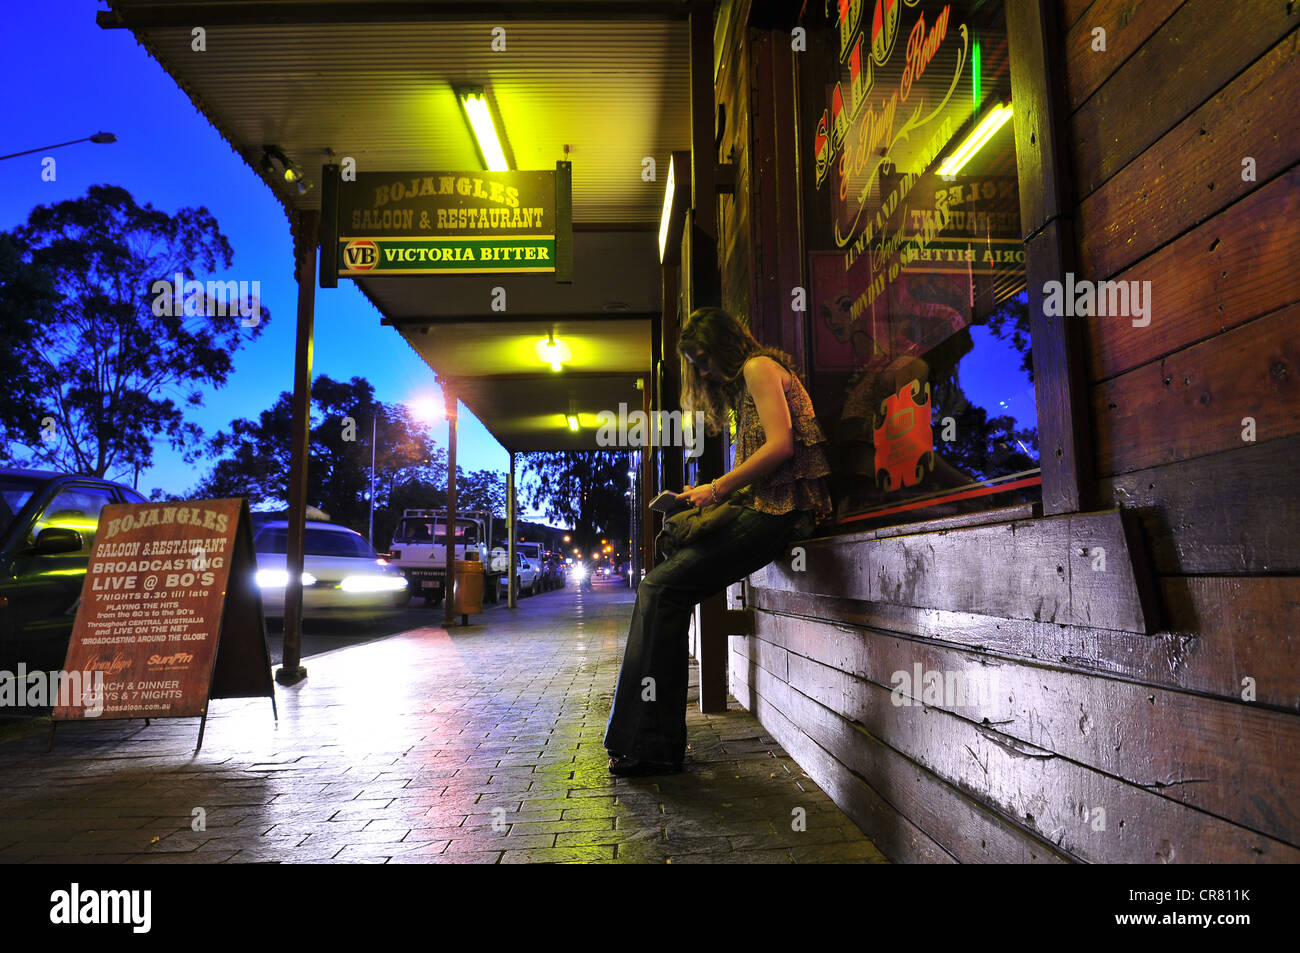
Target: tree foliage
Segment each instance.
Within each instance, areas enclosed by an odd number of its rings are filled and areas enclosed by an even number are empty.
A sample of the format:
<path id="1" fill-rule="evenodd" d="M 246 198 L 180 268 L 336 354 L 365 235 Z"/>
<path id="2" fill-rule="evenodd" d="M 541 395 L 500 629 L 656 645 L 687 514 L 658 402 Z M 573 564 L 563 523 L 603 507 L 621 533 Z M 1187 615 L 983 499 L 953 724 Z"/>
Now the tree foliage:
<path id="1" fill-rule="evenodd" d="M 24 407 L 24 386 L 4 395 L 7 434 L 28 438 L 26 446 L 10 441 L 6 455 L 11 461 L 103 476 L 127 474 L 150 465 L 155 440 L 163 436 L 174 449 L 191 453 L 200 445 L 201 429 L 184 419 L 184 408 L 201 404 L 200 385 L 223 386 L 232 370 L 234 352 L 264 331 L 270 313 L 253 301 L 246 327 L 240 313 L 222 313 L 196 278 L 231 266 L 232 249 L 207 208 L 181 208 L 174 216 L 136 202 L 125 188 L 96 184 L 82 198 L 34 208 L 27 222 L 0 244 L 0 295 L 6 336 L 19 342 L 34 321 L 24 352 L 27 386 L 45 423 L 40 439 L 32 441 L 31 407 Z M 172 308 L 173 294 L 160 292 L 160 281 L 169 287 L 179 273 L 199 288 Z"/>
<path id="2" fill-rule="evenodd" d="M 370 516 L 369 488 L 374 434 L 375 484 L 374 540 L 379 549 L 386 549 L 397 521 L 406 508 L 440 508 L 446 506 L 447 454 L 403 405 L 375 401 L 372 384 L 357 376 L 344 383 L 322 375 L 313 384 L 306 502 L 328 513 L 332 520 L 366 534 Z M 187 496 L 191 498 L 247 496 L 253 509 L 286 507 L 288 497 L 292 426 L 292 393 L 282 392 L 274 404 L 255 419 L 238 419 L 208 442 L 210 454 L 219 458 L 208 477 Z M 503 476 L 491 470 L 468 473 L 457 467 L 458 510 L 482 509 L 504 516 L 505 488 Z"/>
<path id="3" fill-rule="evenodd" d="M 629 482 L 630 454 L 625 451 L 561 451 L 524 454 L 520 494 L 528 499 L 531 507 L 546 513 L 548 518 L 572 527 L 576 544 L 587 550 L 602 537 L 628 538 L 630 525 Z"/>

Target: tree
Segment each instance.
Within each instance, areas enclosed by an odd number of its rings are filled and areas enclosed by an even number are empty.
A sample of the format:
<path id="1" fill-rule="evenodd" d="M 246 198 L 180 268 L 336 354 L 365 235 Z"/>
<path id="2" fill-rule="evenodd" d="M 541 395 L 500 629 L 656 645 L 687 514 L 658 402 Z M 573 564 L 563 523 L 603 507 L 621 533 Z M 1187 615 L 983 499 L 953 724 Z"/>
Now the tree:
<path id="1" fill-rule="evenodd" d="M 7 313 L 24 305 L 9 300 L 11 282 L 16 282 L 32 308 L 38 305 L 26 276 L 33 269 L 46 277 L 49 294 L 39 305 L 37 333 L 25 353 L 50 437 L 24 446 L 8 444 L 9 460 L 101 476 L 129 474 L 150 465 L 155 439 L 164 436 L 173 448 L 192 455 L 202 437 L 201 429 L 184 419 L 184 407 L 201 405 L 200 385 L 223 386 L 232 368 L 234 352 L 262 333 L 271 316 L 243 282 L 200 282 L 195 276 L 231 266 L 232 249 L 206 207 L 180 209 L 174 216 L 136 202 L 128 191 L 117 186 L 95 185 L 82 198 L 34 208 L 25 224 L 11 234 L 18 254 L 0 255 L 0 285 L 5 288 L 6 329 L 13 334 L 21 328 Z"/>
<path id="2" fill-rule="evenodd" d="M 342 383 L 322 374 L 313 384 L 308 460 L 307 502 L 328 513 L 333 521 L 365 533 L 370 520 L 369 494 L 372 424 L 376 417 L 374 543 L 385 549 L 398 519 L 406 508 L 441 508 L 446 506 L 447 454 L 402 405 L 376 402 L 371 384 L 358 376 Z M 254 508 L 284 508 L 288 497 L 293 395 L 286 391 L 255 420 L 238 419 L 208 442 L 209 453 L 218 459 L 208 477 L 188 495 L 192 498 L 247 496 Z M 458 467 L 458 510 L 484 509 L 504 516 L 505 488 L 501 473 L 479 470 L 467 475 Z"/>
<path id="3" fill-rule="evenodd" d="M 630 517 L 627 493 L 629 486 L 629 454 L 625 451 L 563 451 L 524 454 L 521 488 L 528 496 L 531 508 L 545 511 L 548 518 L 573 527 L 576 543 L 586 551 L 601 537 L 625 538 L 629 535 Z"/>
<path id="4" fill-rule="evenodd" d="M 23 259 L 21 243 L 11 234 L 0 232 L 0 379 L 6 383 L 0 391 L 0 434 L 5 446 L 15 441 L 29 446 L 40 441 L 42 414 L 41 383 L 30 356 L 41 341 L 42 322 L 39 317 L 54 311 L 58 298 L 48 274 Z"/>
<path id="5" fill-rule="evenodd" d="M 500 471 L 478 470 L 467 474 L 457 466 L 457 508 L 464 511 L 479 510 L 487 512 L 499 519 L 504 519 L 507 501 L 506 483 L 503 475 Z"/>

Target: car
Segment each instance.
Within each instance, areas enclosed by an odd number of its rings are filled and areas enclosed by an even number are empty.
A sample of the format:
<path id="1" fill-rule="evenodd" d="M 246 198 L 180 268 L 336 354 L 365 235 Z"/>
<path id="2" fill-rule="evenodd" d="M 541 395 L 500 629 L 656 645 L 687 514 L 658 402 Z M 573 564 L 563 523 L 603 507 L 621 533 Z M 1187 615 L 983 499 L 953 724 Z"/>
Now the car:
<path id="1" fill-rule="evenodd" d="M 303 580 L 303 616 L 309 617 L 377 615 L 405 605 L 409 600 L 407 579 L 399 568 L 378 555 L 362 535 L 346 527 L 327 522 L 310 520 L 306 522 Z M 288 522 L 284 520 L 263 521 L 253 536 L 257 563 L 256 580 L 261 592 L 264 612 L 267 617 L 283 618 L 285 600 Z"/>
<path id="2" fill-rule="evenodd" d="M 520 541 L 516 545 L 516 552 L 526 559 L 531 572 L 520 574 L 526 577 L 521 582 L 520 591 L 527 589 L 530 595 L 534 595 L 545 588 L 543 551 L 541 543 Z"/>
<path id="3" fill-rule="evenodd" d="M 0 667 L 11 672 L 19 660 L 31 668 L 56 669 L 64 662 L 103 505 L 121 503 L 143 504 L 148 501 L 133 488 L 101 478 L 25 469 L 0 469 Z"/>
<path id="4" fill-rule="evenodd" d="M 541 583 L 539 571 L 531 559 L 522 552 L 517 552 L 517 592 L 521 595 L 525 594 L 534 595 L 539 591 Z"/>

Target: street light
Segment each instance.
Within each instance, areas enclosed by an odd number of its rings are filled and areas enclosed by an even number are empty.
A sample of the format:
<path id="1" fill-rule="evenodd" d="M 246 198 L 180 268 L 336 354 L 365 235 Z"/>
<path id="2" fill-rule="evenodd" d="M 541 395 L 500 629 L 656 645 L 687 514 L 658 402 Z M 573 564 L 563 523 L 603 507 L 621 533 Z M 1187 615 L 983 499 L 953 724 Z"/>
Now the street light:
<path id="1" fill-rule="evenodd" d="M 374 539 L 373 535 L 377 440 L 377 422 L 382 410 L 382 404 L 377 404 L 376 409 L 372 416 L 372 455 L 369 494 L 370 499 L 369 512 L 369 526 L 368 537 L 371 547 L 374 548 Z M 430 423 L 442 416 L 442 411 L 434 397 L 422 397 L 410 402 L 406 406 L 416 420 L 426 423 Z"/>
<path id="2" fill-rule="evenodd" d="M 46 152 L 53 149 L 88 141 L 99 144 L 111 144 L 117 141 L 114 134 L 100 131 L 92 136 L 39 148 L 0 156 L 0 160 L 40 152 Z"/>

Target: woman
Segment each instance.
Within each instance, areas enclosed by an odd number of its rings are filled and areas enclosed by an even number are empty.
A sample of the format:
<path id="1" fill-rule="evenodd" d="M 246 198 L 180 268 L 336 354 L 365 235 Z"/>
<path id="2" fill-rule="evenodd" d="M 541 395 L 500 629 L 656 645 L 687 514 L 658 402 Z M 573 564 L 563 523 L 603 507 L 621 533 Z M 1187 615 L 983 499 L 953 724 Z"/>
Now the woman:
<path id="1" fill-rule="evenodd" d="M 679 772 L 686 748 L 685 712 L 688 678 L 688 632 L 693 606 L 783 554 L 793 539 L 809 536 L 815 523 L 831 515 L 824 436 L 815 419 L 812 403 L 787 354 L 761 345 L 739 321 L 719 308 L 703 308 L 692 313 L 680 335 L 678 349 L 682 356 L 683 409 L 693 419 L 701 411 L 710 434 L 729 429 L 729 414 L 737 414 L 736 467 L 707 485 L 686 488 L 677 498 L 700 508 L 751 488 L 742 499 L 745 509 L 734 521 L 675 553 L 648 573 L 640 584 L 605 740 L 611 774 L 626 776 Z"/>

